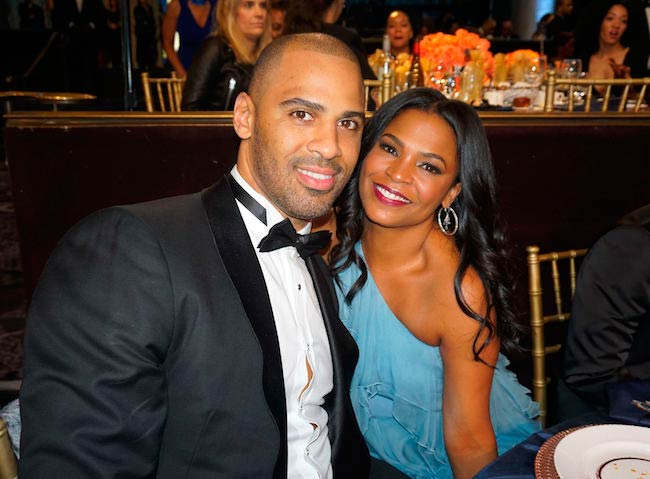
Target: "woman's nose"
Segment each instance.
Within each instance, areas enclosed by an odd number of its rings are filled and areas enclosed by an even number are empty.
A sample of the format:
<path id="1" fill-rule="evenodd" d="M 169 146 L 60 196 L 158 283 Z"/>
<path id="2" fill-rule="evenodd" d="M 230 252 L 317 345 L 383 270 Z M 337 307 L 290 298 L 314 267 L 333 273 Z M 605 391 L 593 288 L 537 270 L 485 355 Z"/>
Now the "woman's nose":
<path id="1" fill-rule="evenodd" d="M 392 179 L 397 182 L 406 182 L 410 181 L 411 175 L 410 166 L 407 161 L 402 160 L 404 159 L 397 158 L 390 163 L 386 169 L 386 174 Z"/>

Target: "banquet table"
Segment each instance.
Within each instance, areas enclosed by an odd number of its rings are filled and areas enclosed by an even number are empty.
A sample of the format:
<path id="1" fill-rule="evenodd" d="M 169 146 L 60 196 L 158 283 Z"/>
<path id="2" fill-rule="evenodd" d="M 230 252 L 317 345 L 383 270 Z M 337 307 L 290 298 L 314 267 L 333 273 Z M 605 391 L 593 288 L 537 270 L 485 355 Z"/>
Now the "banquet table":
<path id="1" fill-rule="evenodd" d="M 615 419 L 601 413 L 590 413 L 573 418 L 540 431 L 532 435 L 524 441 L 502 455 L 475 475 L 473 479 L 536 479 L 534 467 L 536 455 L 542 445 L 556 434 L 566 430 L 582 426 L 602 424 L 627 424 L 620 419 Z"/>

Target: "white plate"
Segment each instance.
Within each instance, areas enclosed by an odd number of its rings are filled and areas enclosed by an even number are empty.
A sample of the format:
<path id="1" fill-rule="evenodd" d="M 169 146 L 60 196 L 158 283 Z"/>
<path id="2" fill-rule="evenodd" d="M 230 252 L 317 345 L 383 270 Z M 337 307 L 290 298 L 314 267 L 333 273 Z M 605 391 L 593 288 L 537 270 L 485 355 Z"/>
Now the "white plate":
<path id="1" fill-rule="evenodd" d="M 611 424 L 593 426 L 582 428 L 567 435 L 557 445 L 554 455 L 554 463 L 560 479 L 593 479 L 650 478 L 650 428 L 625 425 Z"/>

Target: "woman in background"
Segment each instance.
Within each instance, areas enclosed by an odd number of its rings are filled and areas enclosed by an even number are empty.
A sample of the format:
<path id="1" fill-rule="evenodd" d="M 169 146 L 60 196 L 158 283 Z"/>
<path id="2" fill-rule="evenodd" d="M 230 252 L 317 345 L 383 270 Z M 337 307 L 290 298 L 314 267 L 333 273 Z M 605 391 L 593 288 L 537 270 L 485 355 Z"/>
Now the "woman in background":
<path id="1" fill-rule="evenodd" d="M 262 50 L 271 40 L 271 27 L 268 2 L 264 0 L 218 0 L 216 12 L 216 30 L 201 45 L 194 58 L 183 91 L 182 110 L 231 110 L 239 92 L 247 90 L 253 66 Z"/>
<path id="2" fill-rule="evenodd" d="M 212 14 L 216 0 L 173 0 L 167 5 L 167 10 L 163 18 L 162 29 L 162 45 L 171 66 L 179 78 L 184 78 L 193 58 L 195 51 L 211 30 L 211 22 Z M 178 52 L 174 49 L 174 38 L 177 30 L 179 34 L 180 44 Z"/>
<path id="3" fill-rule="evenodd" d="M 390 41 L 391 54 L 396 58 L 401 54 L 405 54 L 410 55 L 411 50 L 410 43 L 413 37 L 413 30 L 409 16 L 404 11 L 396 10 L 391 12 L 387 18 L 386 28 L 385 30 L 389 37 Z"/>
<path id="4" fill-rule="evenodd" d="M 415 478 L 468 478 L 505 451 L 538 430 L 538 407 L 507 367 L 508 360 L 498 351 L 515 345 L 518 329 L 513 308 L 513 282 L 503 228 L 496 208 L 495 177 L 484 130 L 474 108 L 431 89 L 417 88 L 396 95 L 378 110 L 364 129 L 359 165 L 341 197 L 337 213 L 337 235 L 340 242 L 333 250 L 330 261 L 337 279 L 341 318 L 357 342 L 360 354 L 351 387 L 352 404 L 372 456 Z"/>
<path id="5" fill-rule="evenodd" d="M 587 10 L 587 15 L 579 26 L 576 39 L 576 48 L 581 57 L 590 77 L 608 79 L 617 78 L 644 77 L 648 55 L 648 39 L 640 36 L 641 28 L 640 21 L 644 13 L 625 0 L 606 0 L 595 4 Z"/>

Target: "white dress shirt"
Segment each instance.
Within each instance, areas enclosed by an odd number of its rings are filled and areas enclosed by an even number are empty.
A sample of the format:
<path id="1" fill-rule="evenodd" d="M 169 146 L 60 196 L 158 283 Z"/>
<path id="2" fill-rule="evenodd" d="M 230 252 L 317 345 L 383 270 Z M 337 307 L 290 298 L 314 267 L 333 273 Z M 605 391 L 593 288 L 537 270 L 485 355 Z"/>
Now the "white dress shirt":
<path id="1" fill-rule="evenodd" d="M 235 166 L 231 172 L 232 177 L 257 201 L 266 209 L 267 221 L 266 226 L 243 205 L 237 201 L 238 206 L 259 261 L 267 287 L 279 341 L 285 389 L 287 413 L 288 479 L 314 478 L 331 479 L 333 475 L 331 464 L 331 447 L 328 436 L 328 414 L 323 408 L 324 398 L 333 388 L 333 369 L 328 339 L 313 283 L 303 259 L 299 256 L 295 247 L 290 246 L 268 252 L 260 252 L 257 247 L 272 226 L 285 219 L 280 212 L 266 199 L 245 182 Z M 310 224 L 297 234 L 308 234 L 312 228 Z"/>

